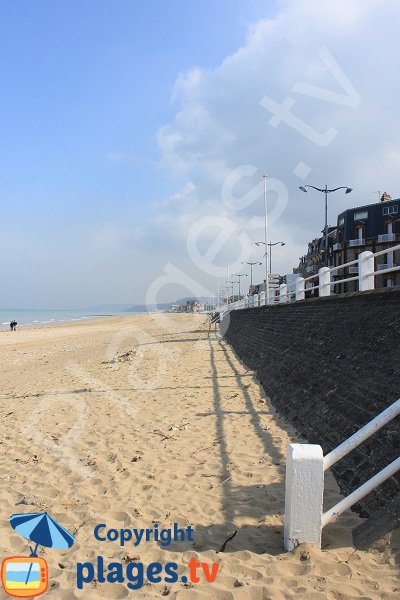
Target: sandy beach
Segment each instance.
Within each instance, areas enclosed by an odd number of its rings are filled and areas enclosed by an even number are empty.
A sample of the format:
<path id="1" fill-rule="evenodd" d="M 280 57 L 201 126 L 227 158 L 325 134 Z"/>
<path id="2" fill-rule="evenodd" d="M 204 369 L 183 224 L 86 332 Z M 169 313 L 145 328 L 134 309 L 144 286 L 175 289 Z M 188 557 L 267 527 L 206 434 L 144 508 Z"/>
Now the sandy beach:
<path id="1" fill-rule="evenodd" d="M 400 543 L 399 530 L 367 552 L 353 550 L 350 532 L 361 520 L 351 511 L 324 530 L 322 552 L 305 546 L 286 554 L 282 548 L 286 448 L 290 441 L 301 441 L 292 427 L 276 413 L 251 372 L 246 371 L 227 344 L 208 332 L 205 315 L 156 315 L 104 318 L 74 324 L 1 332 L 0 451 L 1 557 L 28 553 L 28 544 L 9 527 L 10 514 L 47 511 L 77 537 L 71 550 L 41 549 L 39 554 L 48 560 L 50 577 L 48 596 L 57 599 L 138 598 L 270 600 L 300 599 L 329 600 L 398 598 L 400 594 L 399 569 Z M 80 591 L 76 586 L 77 562 L 95 562 L 100 554 L 106 563 L 117 562 L 127 566 L 131 561 L 177 563 L 182 574 L 191 559 L 220 565 L 214 582 L 145 583 L 140 590 L 130 590 L 125 583 L 101 583 L 97 576 Z M 193 526 L 195 540 L 177 541 L 163 548 L 155 540 L 122 546 L 116 541 L 97 541 L 92 533 L 99 523 L 113 529 L 152 528 L 156 522 L 160 528 Z M 325 489 L 326 506 L 332 506 L 341 498 L 336 483 L 328 473 Z"/>

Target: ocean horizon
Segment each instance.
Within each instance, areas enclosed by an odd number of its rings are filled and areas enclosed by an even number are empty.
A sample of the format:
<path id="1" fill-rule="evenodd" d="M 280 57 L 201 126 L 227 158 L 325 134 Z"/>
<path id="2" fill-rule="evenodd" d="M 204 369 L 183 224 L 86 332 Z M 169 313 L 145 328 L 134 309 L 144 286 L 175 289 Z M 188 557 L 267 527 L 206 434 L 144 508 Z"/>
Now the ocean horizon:
<path id="1" fill-rule="evenodd" d="M 87 310 L 73 310 L 67 309 L 63 310 L 39 309 L 21 309 L 5 308 L 0 310 L 0 329 L 9 328 L 11 320 L 16 320 L 19 327 L 71 322 L 91 319 L 103 316 L 126 316 L 140 313 L 120 311 L 112 311 L 98 312 Z"/>

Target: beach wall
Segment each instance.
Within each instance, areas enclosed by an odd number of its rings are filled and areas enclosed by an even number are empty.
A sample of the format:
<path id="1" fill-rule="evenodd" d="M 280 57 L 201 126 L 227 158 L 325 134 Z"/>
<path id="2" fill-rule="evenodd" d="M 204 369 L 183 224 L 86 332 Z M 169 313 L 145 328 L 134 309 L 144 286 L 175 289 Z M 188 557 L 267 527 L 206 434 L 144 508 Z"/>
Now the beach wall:
<path id="1" fill-rule="evenodd" d="M 256 371 L 257 377 L 279 413 L 285 417 L 309 443 L 321 444 L 324 455 L 400 397 L 400 289 L 392 288 L 379 291 L 307 300 L 291 304 L 232 311 L 223 326 L 227 327 L 225 337 L 246 366 Z M 400 418 L 398 417 L 333 467 L 333 472 L 342 490 L 346 495 L 400 455 Z M 396 475 L 363 500 L 356 508 L 363 516 L 369 516 L 385 505 L 400 492 L 400 474 Z"/>

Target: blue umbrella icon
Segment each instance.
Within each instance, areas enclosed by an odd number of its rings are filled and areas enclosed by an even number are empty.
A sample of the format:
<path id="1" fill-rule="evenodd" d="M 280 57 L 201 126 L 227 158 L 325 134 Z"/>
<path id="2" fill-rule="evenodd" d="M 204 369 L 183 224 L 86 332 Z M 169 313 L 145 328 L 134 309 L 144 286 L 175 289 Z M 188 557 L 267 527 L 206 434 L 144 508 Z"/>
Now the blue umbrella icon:
<path id="1" fill-rule="evenodd" d="M 61 549 L 67 549 L 73 545 L 75 538 L 72 534 L 53 519 L 46 513 L 14 514 L 10 516 L 10 523 L 14 530 L 23 537 L 36 543 L 34 550 L 31 548 L 31 555 L 36 556 L 37 549 L 39 545 L 52 548 Z M 28 582 L 32 566 L 31 564 L 25 583 Z"/>

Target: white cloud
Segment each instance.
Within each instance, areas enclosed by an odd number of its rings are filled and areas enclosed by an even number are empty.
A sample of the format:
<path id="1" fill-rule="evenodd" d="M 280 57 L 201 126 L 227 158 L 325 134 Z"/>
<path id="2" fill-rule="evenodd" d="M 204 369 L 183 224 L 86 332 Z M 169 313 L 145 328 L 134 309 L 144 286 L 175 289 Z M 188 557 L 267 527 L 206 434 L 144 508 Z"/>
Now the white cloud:
<path id="1" fill-rule="evenodd" d="M 290 272 L 310 240 L 321 231 L 323 224 L 323 197 L 317 193 L 302 194 L 297 187 L 305 183 L 334 186 L 347 185 L 355 189 L 349 197 L 339 192 L 330 197 L 330 222 L 346 207 L 377 201 L 376 190 L 387 191 L 394 197 L 400 196 L 398 173 L 400 142 L 398 57 L 400 52 L 398 29 L 400 6 L 397 0 L 342 0 L 327 3 L 319 0 L 291 0 L 280 3 L 281 9 L 274 17 L 257 22 L 248 30 L 243 46 L 213 69 L 194 68 L 178 75 L 171 101 L 176 110 L 175 116 L 155 133 L 160 155 L 159 163 L 118 152 L 109 153 L 109 161 L 157 166 L 157 190 L 162 186 L 160 167 L 176 182 L 176 192 L 154 203 L 152 217 L 145 226 L 125 225 L 117 210 L 114 224 L 100 222 L 99 216 L 92 228 L 85 223 L 40 241 L 33 230 L 17 247 L 5 232 L 1 240 L 3 277 L 10 283 L 4 294 L 29 292 L 33 303 L 43 303 L 41 287 L 48 290 L 48 305 L 62 305 L 65 297 L 79 297 L 79 303 L 142 301 L 149 285 L 161 274 L 166 263 L 172 263 L 193 278 L 212 289 L 216 288 L 216 278 L 193 259 L 188 236 L 197 222 L 212 217 L 220 224 L 231 220 L 233 233 L 222 245 L 212 264 L 222 266 L 241 259 L 240 241 L 247 241 L 253 260 L 262 258 L 262 251 L 249 243 L 263 239 L 263 201 L 261 179 L 263 173 L 268 173 L 270 214 L 276 217 L 270 224 L 270 239 L 286 241 L 286 247 L 274 249 L 273 271 Z M 265 96 L 281 106 L 286 98 L 293 99 L 292 113 L 314 132 L 318 140 L 327 141 L 334 130 L 331 144 L 319 145 L 287 123 L 281 121 L 260 103 Z M 349 99 L 338 103 L 304 95 L 304 83 L 338 94 L 349 94 Z M 219 233 L 218 228 L 209 226 L 198 239 L 198 254 L 207 255 Z M 344 74 L 354 91 L 343 91 L 343 79 L 323 61 L 320 51 L 324 46 Z M 14 265 L 23 263 L 28 254 L 36 267 L 22 279 Z M 10 250 L 16 262 L 5 261 L 4 257 Z M 304 181 L 298 174 L 308 169 L 309 173 Z M 172 286 L 168 294 L 171 300 L 177 295 Z M 254 278 L 262 279 L 263 269 L 259 268 Z M 238 175 L 235 185 L 228 191 L 234 175 Z"/>
<path id="2" fill-rule="evenodd" d="M 171 205 L 164 203 L 161 222 L 175 224 L 174 237 L 186 238 L 189 227 L 195 220 L 208 215 L 230 217 L 253 241 L 263 236 L 262 227 L 251 228 L 252 217 L 263 215 L 262 189 L 245 209 L 231 210 L 222 196 L 224 183 L 234 170 L 246 165 L 254 166 L 254 175 L 239 180 L 233 192 L 239 197 L 258 185 L 264 171 L 281 182 L 288 189 L 289 199 L 285 209 L 270 226 L 271 239 L 287 241 L 285 248 L 276 253 L 276 265 L 283 272 L 291 271 L 301 253 L 305 251 L 308 240 L 318 235 L 323 225 L 323 197 L 312 193 L 306 196 L 297 190 L 304 181 L 294 172 L 299 163 L 304 163 L 310 171 L 305 181 L 321 187 L 326 183 L 331 186 L 347 185 L 355 189 L 350 197 L 339 192 L 330 198 L 330 221 L 334 223 L 337 213 L 349 206 L 377 201 L 375 191 L 382 188 L 400 197 L 397 168 L 400 143 L 398 113 L 399 81 L 397 76 L 399 48 L 397 25 L 400 15 L 400 5 L 394 1 L 363 0 L 327 2 L 316 0 L 297 0 L 283 3 L 281 12 L 274 18 L 261 21 L 252 27 L 242 48 L 213 70 L 195 69 L 178 77 L 173 95 L 178 110 L 172 122 L 160 128 L 157 137 L 164 169 L 191 180 L 193 188 L 179 197 L 179 216 Z M 276 116 L 260 104 L 265 95 L 280 106 L 288 96 L 295 101 L 290 112 L 303 122 L 297 129 L 282 120 L 275 128 L 270 123 Z M 220 262 L 235 260 L 232 241 L 221 251 Z M 303 94 L 310 85 L 324 90 L 315 97 Z M 270 193 L 271 208 L 277 201 L 277 194 Z M 209 232 L 205 232 L 204 240 L 210 239 Z"/>

